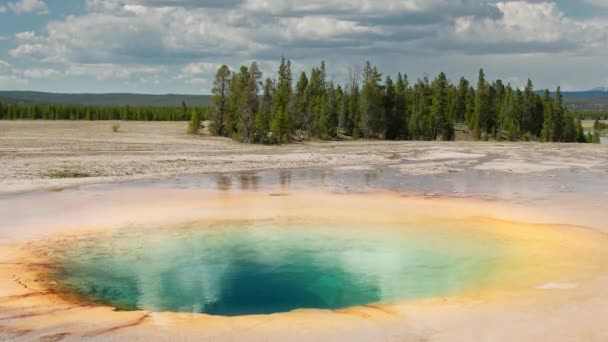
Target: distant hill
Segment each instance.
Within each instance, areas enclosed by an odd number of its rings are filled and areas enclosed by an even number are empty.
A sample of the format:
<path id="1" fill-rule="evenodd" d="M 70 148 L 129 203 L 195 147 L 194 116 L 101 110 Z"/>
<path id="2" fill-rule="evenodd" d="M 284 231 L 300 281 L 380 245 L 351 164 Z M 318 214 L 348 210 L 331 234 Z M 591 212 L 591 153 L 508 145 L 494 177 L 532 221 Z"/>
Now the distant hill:
<path id="1" fill-rule="evenodd" d="M 0 102 L 11 103 L 68 104 L 99 106 L 123 106 L 128 105 L 133 106 L 156 107 L 179 107 L 184 100 L 188 106 L 206 107 L 212 105 L 211 95 L 182 95 L 176 94 L 156 95 L 121 93 L 95 94 L 81 93 L 82 94 L 59 93 L 35 92 L 29 91 L 0 91 Z M 608 91 L 602 87 L 587 91 L 573 92 L 564 92 L 563 94 L 566 104 L 570 109 L 577 110 L 595 110 L 608 111 Z M 537 91 L 542 95 L 543 91 Z"/>
<path id="2" fill-rule="evenodd" d="M 604 111 L 608 110 L 608 91 L 603 88 L 597 88 L 589 91 L 573 92 L 564 92 L 564 99 L 566 104 L 570 109 L 577 110 L 581 110 Z"/>
<path id="3" fill-rule="evenodd" d="M 596 88 L 588 91 L 582 91 L 564 92 L 562 93 L 566 106 L 572 110 L 581 111 L 608 111 L 608 92 L 603 88 Z M 538 94 L 542 96 L 545 91 L 537 91 Z M 551 92 L 551 96 L 555 96 L 555 92 Z"/>
<path id="4" fill-rule="evenodd" d="M 604 98 L 608 99 L 608 90 L 604 90 L 603 88 L 594 88 L 596 89 L 585 91 L 579 91 L 561 92 L 565 100 L 582 99 L 591 99 Z M 545 91 L 543 90 L 537 90 L 536 93 L 542 96 Z M 551 96 L 555 96 L 556 92 L 551 92 Z"/>
<path id="5" fill-rule="evenodd" d="M 608 92 L 608 87 L 596 87 L 596 88 L 589 90 L 592 91 L 597 91 L 604 92 Z"/>
<path id="6" fill-rule="evenodd" d="M 211 105 L 211 95 L 180 95 L 176 94 L 158 95 L 137 94 L 123 93 L 91 94 L 83 93 L 79 94 L 63 93 L 54 93 L 23 91 L 0 91 L 0 101 L 4 102 L 13 103 L 67 104 L 98 106 L 124 106 L 163 107 L 176 107 L 181 106 L 182 100 L 189 106 L 205 107 Z"/>
<path id="7" fill-rule="evenodd" d="M 563 95 L 564 95 L 564 99 L 568 100 L 575 99 L 608 99 L 608 91 L 597 89 L 595 90 L 575 92 L 564 92 Z"/>

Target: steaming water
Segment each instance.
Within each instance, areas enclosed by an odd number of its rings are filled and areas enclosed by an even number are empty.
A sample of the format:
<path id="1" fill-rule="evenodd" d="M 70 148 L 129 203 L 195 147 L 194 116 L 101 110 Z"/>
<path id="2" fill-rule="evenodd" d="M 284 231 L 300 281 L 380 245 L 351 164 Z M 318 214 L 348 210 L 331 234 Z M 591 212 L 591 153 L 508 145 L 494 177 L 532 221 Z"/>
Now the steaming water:
<path id="1" fill-rule="evenodd" d="M 501 261 L 508 253 L 508 247 L 498 240 L 488 236 L 479 236 L 465 229 L 391 226 L 378 227 L 329 224 L 258 222 L 192 224 L 169 228 L 128 228 L 115 233 L 76 241 L 56 256 L 60 271 L 54 276 L 67 290 L 102 303 L 126 310 L 193 312 L 227 316 L 284 312 L 302 308 L 334 309 L 390 301 L 451 295 L 480 286 L 501 266 Z"/>

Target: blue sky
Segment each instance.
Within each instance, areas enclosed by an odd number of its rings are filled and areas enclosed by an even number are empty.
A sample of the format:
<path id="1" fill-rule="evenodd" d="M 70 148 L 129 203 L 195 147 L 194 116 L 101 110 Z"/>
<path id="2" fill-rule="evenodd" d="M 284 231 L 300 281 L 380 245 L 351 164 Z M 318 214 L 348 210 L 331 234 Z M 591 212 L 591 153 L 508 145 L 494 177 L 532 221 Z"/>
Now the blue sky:
<path id="1" fill-rule="evenodd" d="M 234 68 L 257 60 L 266 77 L 274 77 L 280 55 L 292 59 L 295 73 L 312 68 L 324 59 L 335 82 L 344 82 L 350 69 L 371 60 L 386 74 L 406 73 L 412 79 L 445 71 L 454 81 L 463 76 L 475 80 L 478 68 L 483 67 L 490 78 L 498 78 L 517 86 L 523 86 L 529 76 L 538 88 L 555 88 L 558 84 L 567 90 L 583 90 L 608 85 L 608 0 L 517 0 L 306 0 L 0 0 L 0 89 L 66 92 L 117 92 L 206 94 L 210 92 L 215 71 L 222 63 Z"/>

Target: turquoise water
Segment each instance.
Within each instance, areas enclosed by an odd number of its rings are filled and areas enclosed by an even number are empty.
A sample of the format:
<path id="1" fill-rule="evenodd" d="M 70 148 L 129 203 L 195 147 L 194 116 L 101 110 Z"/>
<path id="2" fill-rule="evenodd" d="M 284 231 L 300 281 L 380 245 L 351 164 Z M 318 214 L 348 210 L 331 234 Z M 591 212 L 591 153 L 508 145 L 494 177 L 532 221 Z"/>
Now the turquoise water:
<path id="1" fill-rule="evenodd" d="M 124 229 L 110 236 L 100 236 L 76 241 L 55 254 L 59 268 L 55 277 L 64 289 L 104 304 L 127 310 L 141 309 L 155 311 L 192 312 L 226 316 L 285 312 L 301 308 L 334 309 L 390 301 L 451 295 L 478 286 L 499 268 L 506 249 L 499 242 L 491 239 L 484 240 L 453 230 L 431 230 L 397 227 L 344 227 L 319 224 L 313 225 L 244 222 L 212 225 L 192 224 L 177 228 L 134 228 Z"/>

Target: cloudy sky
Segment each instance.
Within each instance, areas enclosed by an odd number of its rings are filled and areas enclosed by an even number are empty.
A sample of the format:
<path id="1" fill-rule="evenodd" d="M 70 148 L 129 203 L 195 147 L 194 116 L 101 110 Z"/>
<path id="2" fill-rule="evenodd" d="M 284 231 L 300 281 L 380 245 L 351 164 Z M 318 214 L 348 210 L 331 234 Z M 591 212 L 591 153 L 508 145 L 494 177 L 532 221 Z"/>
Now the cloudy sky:
<path id="1" fill-rule="evenodd" d="M 332 79 L 343 83 L 349 66 L 358 65 L 369 59 L 386 74 L 407 73 L 411 79 L 444 71 L 454 80 L 462 76 L 474 79 L 479 68 L 483 67 L 490 78 L 499 78 L 520 86 L 531 76 L 537 88 L 555 87 L 559 84 L 567 90 L 583 90 L 608 85 L 608 0 L 502 1 L 486 0 L 87 0 L 0 0 L 0 89 L 77 92 L 209 93 L 213 76 L 219 65 L 239 66 L 257 60 L 267 76 L 272 76 L 282 54 L 294 62 L 295 73 L 326 60 Z"/>

